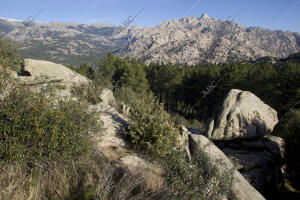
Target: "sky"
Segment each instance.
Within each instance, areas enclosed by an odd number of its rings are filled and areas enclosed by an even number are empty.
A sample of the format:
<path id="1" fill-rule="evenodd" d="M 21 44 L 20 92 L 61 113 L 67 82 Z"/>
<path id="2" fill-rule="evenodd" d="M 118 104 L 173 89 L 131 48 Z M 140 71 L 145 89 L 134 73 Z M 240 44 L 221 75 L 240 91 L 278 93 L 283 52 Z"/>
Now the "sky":
<path id="1" fill-rule="evenodd" d="M 150 26 L 155 26 L 164 21 L 176 18 L 180 19 L 185 16 L 190 17 L 201 17 L 202 13 L 206 13 L 210 17 L 217 18 L 223 20 L 232 19 L 236 22 L 246 26 L 257 26 L 273 30 L 286 30 L 296 32 L 300 32 L 300 0 L 0 0 L 0 17 L 22 20 L 30 19 L 35 17 L 34 21 L 39 22 L 50 22 L 54 21 L 59 22 L 94 23 L 100 22 L 118 25 L 122 25 L 125 20 L 130 16 L 134 16 L 139 13 L 139 14 L 133 21 L 131 25 Z"/>

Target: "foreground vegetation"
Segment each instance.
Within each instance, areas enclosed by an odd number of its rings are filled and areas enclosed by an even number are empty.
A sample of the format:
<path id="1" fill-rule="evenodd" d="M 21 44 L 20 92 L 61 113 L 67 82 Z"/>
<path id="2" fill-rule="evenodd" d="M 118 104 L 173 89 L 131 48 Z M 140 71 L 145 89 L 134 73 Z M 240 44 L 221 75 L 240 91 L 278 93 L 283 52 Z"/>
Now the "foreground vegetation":
<path id="1" fill-rule="evenodd" d="M 85 87 L 73 88 L 75 93 L 81 91 L 80 101 L 60 101 L 56 95 L 57 91 L 61 87 L 46 85 L 28 86 L 21 84 L 11 76 L 11 68 L 16 69 L 20 63 L 11 61 L 19 58 L 14 52 L 13 45 L 3 45 L 9 41 L 0 40 L 1 51 L 0 70 L 0 175 L 0 200 L 41 199 L 126 199 L 130 198 L 141 199 L 152 199 L 156 195 L 149 192 L 139 173 L 133 174 L 128 171 L 108 162 L 101 154 L 95 154 L 89 133 L 101 134 L 101 124 L 98 119 L 100 113 L 90 109 L 90 104 L 99 103 L 99 91 L 101 87 L 94 82 Z"/>
<path id="2" fill-rule="evenodd" d="M 0 71 L 1 81 L 0 89 L 2 93 L 0 100 L 0 169 L 0 196 L 1 200 L 12 199 L 196 199 L 200 197 L 207 199 L 215 199 L 226 193 L 228 188 L 216 186 L 212 189 L 213 193 L 206 190 L 213 180 L 219 180 L 219 173 L 209 164 L 204 155 L 193 161 L 195 166 L 193 169 L 189 169 L 190 164 L 176 148 L 179 136 L 179 131 L 164 108 L 163 104 L 158 102 L 150 92 L 144 69 L 136 62 L 137 66 L 131 66 L 121 61 L 122 65 L 115 68 L 114 73 L 108 74 L 104 70 L 95 72 L 87 65 L 82 65 L 79 72 L 94 80 L 89 85 L 72 88 L 72 93 L 77 97 L 78 101 L 60 101 L 56 95 L 60 87 L 51 85 L 27 86 L 19 83 L 10 76 L 11 68 L 17 69 L 18 62 L 11 64 L 10 59 L 18 59 L 17 55 L 11 54 L 12 57 L 8 57 L 4 49 L 2 66 Z M 99 95 L 104 86 L 108 86 L 112 83 L 115 88 L 115 92 L 121 100 L 132 105 L 131 118 L 126 134 L 137 150 L 150 156 L 165 167 L 166 184 L 160 190 L 152 191 L 145 184 L 141 174 L 130 172 L 106 161 L 101 155 L 95 153 L 89 132 L 100 134 L 101 124 L 98 120 L 99 113 L 90 109 L 90 105 L 101 102 Z M 224 178 L 217 182 L 228 185 Z M 189 194 L 182 193 L 183 186 Z M 101 66 L 107 67 L 107 63 L 103 62 Z M 199 180 L 199 176 L 204 177 Z M 135 67 L 139 68 L 136 72 Z"/>
<path id="3" fill-rule="evenodd" d="M 222 102 L 225 96 L 233 88 L 252 92 L 266 103 L 278 111 L 278 116 L 281 120 L 275 129 L 273 134 L 282 137 L 286 141 L 287 154 L 286 159 L 289 184 L 299 190 L 299 183 L 300 178 L 298 172 L 300 160 L 295 154 L 299 149 L 298 131 L 299 125 L 299 117 L 296 113 L 300 110 L 300 53 L 289 56 L 290 57 L 283 59 L 277 59 L 269 57 L 265 57 L 254 61 L 248 61 L 216 65 L 212 64 L 201 64 L 194 66 L 188 66 L 173 64 L 151 63 L 148 65 L 130 58 L 121 59 L 109 54 L 100 60 L 99 64 L 94 66 L 82 65 L 75 69 L 88 76 L 91 74 L 100 74 L 103 78 L 114 91 L 116 96 L 124 102 L 129 104 L 142 97 L 148 98 L 147 93 L 152 92 L 159 101 L 172 116 L 172 120 L 179 124 L 183 123 L 190 128 L 205 129 L 205 122 L 217 111 L 216 109 Z"/>
<path id="4" fill-rule="evenodd" d="M 89 132 L 99 130 L 95 112 L 87 111 L 88 105 L 77 101 L 63 102 L 57 102 L 50 88 L 41 88 L 39 92 L 32 92 L 30 89 L 23 86 L 17 86 L 11 89 L 7 96 L 0 100 L 0 125 L 2 133 L 0 139 L 3 143 L 0 148 L 0 158 L 2 161 L 15 162 L 32 162 L 41 160 L 58 159 L 66 159 L 79 156 L 79 155 L 88 153 L 90 151 L 89 142 L 86 136 Z"/>

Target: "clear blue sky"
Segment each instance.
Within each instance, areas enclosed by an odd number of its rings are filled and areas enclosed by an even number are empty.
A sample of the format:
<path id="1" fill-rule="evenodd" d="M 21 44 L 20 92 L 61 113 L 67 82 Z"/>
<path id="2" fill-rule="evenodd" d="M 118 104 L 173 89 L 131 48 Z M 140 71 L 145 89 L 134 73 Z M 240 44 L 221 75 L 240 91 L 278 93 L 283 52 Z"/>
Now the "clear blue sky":
<path id="1" fill-rule="evenodd" d="M 211 17 L 217 18 L 225 20 L 230 16 L 234 16 L 243 8 L 242 12 L 236 17 L 235 21 L 245 26 L 258 26 L 275 30 L 279 29 L 300 32 L 300 0 L 1 0 L 0 5 L 0 17 L 12 18 L 24 20 L 31 16 L 35 16 L 42 8 L 43 10 L 37 17 L 35 21 L 46 22 L 54 21 L 63 22 L 94 23 L 99 21 L 112 24 L 119 25 L 129 16 L 137 14 L 142 9 L 144 9 L 132 24 L 134 25 L 151 26 L 155 26 L 161 22 L 168 19 L 181 18 L 184 16 L 191 16 L 200 17 L 204 11 Z"/>

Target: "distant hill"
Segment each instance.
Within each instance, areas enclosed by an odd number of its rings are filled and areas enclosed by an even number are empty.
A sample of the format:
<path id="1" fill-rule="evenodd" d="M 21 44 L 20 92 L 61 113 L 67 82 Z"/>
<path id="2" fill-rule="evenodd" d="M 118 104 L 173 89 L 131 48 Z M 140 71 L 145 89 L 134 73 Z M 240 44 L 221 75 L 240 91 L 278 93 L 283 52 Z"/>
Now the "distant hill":
<path id="1" fill-rule="evenodd" d="M 19 42 L 20 48 L 20 52 L 24 57 L 38 59 L 48 60 L 65 64 L 76 64 L 86 61 L 93 64 L 110 51 L 121 57 L 132 57 L 139 59 L 148 63 L 152 61 L 157 62 L 168 62 L 184 64 L 213 63 L 220 63 L 254 59 L 267 56 L 280 58 L 284 58 L 289 55 L 300 51 L 300 34 L 286 31 L 273 31 L 257 27 L 245 27 L 231 21 L 224 21 L 209 17 L 205 14 L 200 18 L 188 18 L 169 20 L 162 23 L 155 27 L 144 27 L 135 26 L 127 27 L 101 23 L 93 24 L 59 23 L 55 22 L 47 23 L 28 23 L 21 21 L 0 18 L 0 28 L 3 32 L 4 36 Z"/>
<path id="2" fill-rule="evenodd" d="M 186 64 L 194 64 L 206 62 L 213 63 L 221 63 L 260 58 L 266 56 L 282 58 L 296 52 L 300 51 L 300 34 L 286 31 L 273 31 L 257 27 L 245 27 L 231 21 L 223 21 L 209 17 L 204 13 L 201 18 L 190 18 L 176 19 L 163 22 L 156 27 L 144 28 L 141 34 L 124 48 L 114 53 L 122 57 L 128 56 L 137 58 L 147 62 L 168 62 Z"/>
<path id="3" fill-rule="evenodd" d="M 79 64 L 77 63 L 86 61 L 91 63 L 95 63 L 102 57 L 108 53 L 116 49 L 122 48 L 125 44 L 127 40 L 128 28 L 137 31 L 141 29 L 140 27 L 131 27 L 129 28 L 100 23 L 88 25 L 89 24 L 63 23 L 58 23 L 54 22 L 48 23 L 28 23 L 21 21 L 0 18 L 0 27 L 5 37 L 8 37 L 18 42 L 20 47 L 19 49 L 22 56 L 28 58 L 42 59 L 69 64 Z"/>

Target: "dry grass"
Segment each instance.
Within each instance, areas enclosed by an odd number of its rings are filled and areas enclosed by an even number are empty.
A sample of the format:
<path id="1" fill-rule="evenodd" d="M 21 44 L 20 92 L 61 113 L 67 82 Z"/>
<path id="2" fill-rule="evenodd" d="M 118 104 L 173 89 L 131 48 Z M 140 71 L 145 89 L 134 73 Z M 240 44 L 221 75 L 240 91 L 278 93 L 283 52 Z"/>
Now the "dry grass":
<path id="1" fill-rule="evenodd" d="M 84 192 L 85 188 L 92 187 L 96 182 L 96 180 L 100 180 L 101 176 L 101 169 L 95 160 L 81 159 L 77 160 L 73 160 L 56 163 L 46 163 L 34 166 L 26 166 L 18 164 L 4 164 L 0 166 L 1 170 L 0 175 L 0 200 L 32 200 L 55 199 L 66 199 L 70 198 L 75 190 Z"/>
<path id="2" fill-rule="evenodd" d="M 154 192 L 148 189 L 140 172 L 132 173 L 116 164 L 109 163 L 101 157 L 97 158 L 89 159 L 84 158 L 54 163 L 55 162 L 31 166 L 26 166 L 18 164 L 4 164 L 0 165 L 0 200 L 44 200 L 49 199 L 54 200 L 58 199 L 71 200 L 119 200 L 132 199 L 136 200 L 149 199 L 168 199 L 167 192 L 162 190 Z"/>

